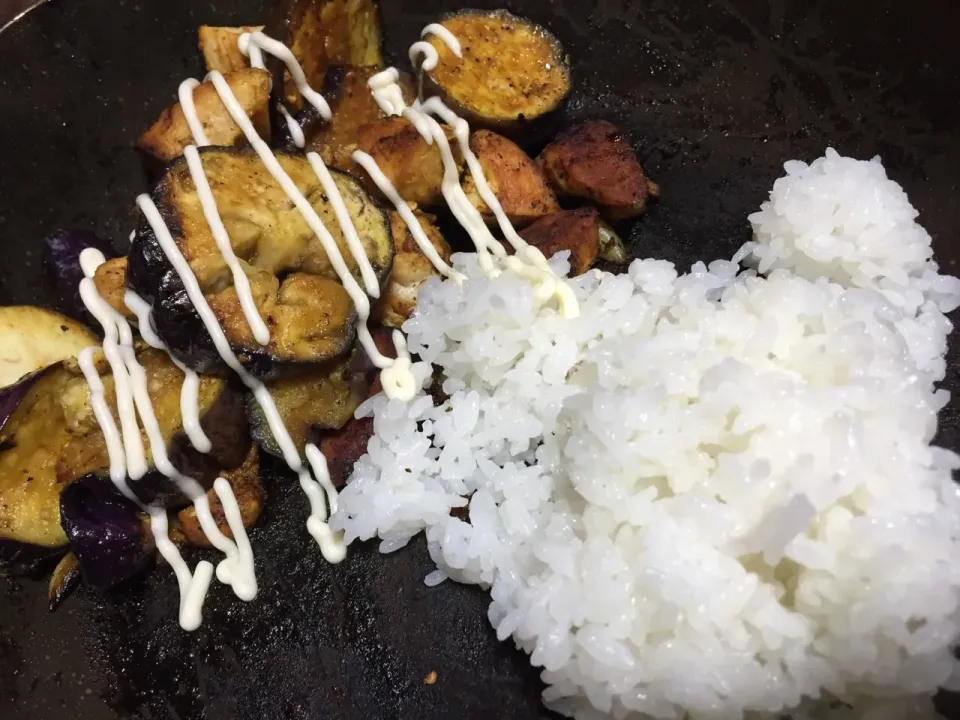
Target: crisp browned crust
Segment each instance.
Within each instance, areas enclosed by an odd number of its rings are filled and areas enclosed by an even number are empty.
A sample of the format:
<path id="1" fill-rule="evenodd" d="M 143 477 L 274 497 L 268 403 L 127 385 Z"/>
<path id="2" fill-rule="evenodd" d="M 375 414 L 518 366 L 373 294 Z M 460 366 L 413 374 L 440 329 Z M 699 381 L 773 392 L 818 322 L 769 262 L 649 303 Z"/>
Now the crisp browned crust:
<path id="1" fill-rule="evenodd" d="M 361 67 L 333 67 L 328 70 L 324 86 L 324 95 L 331 107 L 332 115 L 330 122 L 322 125 L 310 140 L 307 149 L 317 151 L 327 165 L 347 171 L 353 168 L 352 153 L 357 149 L 360 127 L 383 119 L 384 115 L 367 85 L 368 79 L 381 70 L 374 66 Z M 404 73 L 400 78 L 405 100 L 411 105 L 417 95 L 412 77 Z"/>
<path id="2" fill-rule="evenodd" d="M 258 450 L 256 445 L 252 444 L 246 459 L 240 467 L 220 474 L 231 486 L 240 511 L 243 527 L 250 528 L 256 523 L 262 512 L 264 501 L 264 493 L 260 478 Z M 177 513 L 177 519 L 184 541 L 196 547 L 210 548 L 212 544 L 200 524 L 194 504 Z M 226 518 L 223 507 L 216 492 L 212 489 L 206 492 L 210 510 L 219 530 L 229 538 L 234 538 Z"/>
<path id="3" fill-rule="evenodd" d="M 158 119 L 138 139 L 137 146 L 158 160 L 167 163 L 182 155 L 186 146 L 194 142 L 191 132 L 179 102 L 163 111 Z M 224 75 L 226 81 L 261 137 L 270 137 L 269 105 L 271 82 L 269 74 L 265 70 L 246 68 Z M 211 82 L 204 82 L 195 89 L 193 96 L 196 111 L 210 144 L 216 146 L 241 146 L 247 143 L 239 126 L 233 121 Z"/>
<path id="4" fill-rule="evenodd" d="M 437 270 L 421 250 L 406 224 L 397 212 L 391 211 L 390 216 L 395 252 L 394 262 L 386 289 L 372 311 L 374 320 L 387 327 L 400 328 L 413 312 L 421 286 L 430 277 L 438 274 Z M 413 211 L 430 242 L 443 260 L 449 263 L 451 251 L 450 247 L 435 224 L 435 218 L 419 210 Z"/>
<path id="5" fill-rule="evenodd" d="M 541 169 L 523 150 L 509 139 L 487 130 L 480 130 L 473 133 L 470 139 L 470 148 L 478 158 L 487 182 L 510 221 L 516 226 L 524 226 L 539 218 L 561 210 L 556 197 L 548 185 Z M 497 220 L 479 194 L 472 176 L 468 171 L 463 183 L 464 190 L 471 202 L 481 213 L 490 225 Z"/>
<path id="6" fill-rule="evenodd" d="M 436 144 L 428 144 L 409 121 L 400 117 L 390 117 L 360 127 L 357 132 L 357 148 L 372 156 L 399 194 L 409 202 L 427 208 L 443 204 L 442 187 L 444 168 L 440 151 Z M 451 143 L 451 149 L 462 168 L 462 163 L 452 130 L 447 127 L 447 136 Z M 376 186 L 361 169 L 357 169 L 358 176 L 366 178 L 367 188 L 374 193 L 378 193 Z"/>
<path id="7" fill-rule="evenodd" d="M 523 230 L 520 234 L 524 240 L 540 250 L 548 259 L 558 252 L 565 250 L 570 250 L 571 276 L 579 275 L 590 269 L 596 261 L 599 251 L 599 227 L 600 219 L 597 211 L 593 208 L 583 208 L 574 210 L 562 211 L 543 218 Z"/>
<path id="8" fill-rule="evenodd" d="M 220 27 L 203 25 L 198 28 L 198 46 L 202 53 L 207 71 L 218 71 L 224 74 L 249 67 L 249 59 L 239 50 L 238 43 L 240 35 L 263 30 L 263 26 Z"/>
<path id="9" fill-rule="evenodd" d="M 648 197 L 659 194 L 656 185 L 649 182 L 630 144 L 624 139 L 615 125 L 606 121 L 594 120 L 573 127 L 563 132 L 543 150 L 539 160 L 549 182 L 559 195 L 584 198 L 599 204 L 604 215 L 612 219 L 620 219 L 640 215 L 645 211 Z"/>
<path id="10" fill-rule="evenodd" d="M 136 320 L 136 315 L 125 305 L 127 257 L 119 257 L 108 260 L 98 267 L 94 276 L 94 283 L 99 294 L 112 308 L 129 320 Z"/>
<path id="11" fill-rule="evenodd" d="M 311 87 L 320 88 L 328 69 L 333 66 L 344 65 L 377 67 L 382 65 L 381 32 L 377 7 L 373 0 L 286 0 L 280 10 L 282 21 L 272 34 L 287 44 L 299 62 Z M 283 98 L 289 109 L 298 110 L 303 107 L 303 99 L 286 70 L 277 65 L 283 84 Z"/>

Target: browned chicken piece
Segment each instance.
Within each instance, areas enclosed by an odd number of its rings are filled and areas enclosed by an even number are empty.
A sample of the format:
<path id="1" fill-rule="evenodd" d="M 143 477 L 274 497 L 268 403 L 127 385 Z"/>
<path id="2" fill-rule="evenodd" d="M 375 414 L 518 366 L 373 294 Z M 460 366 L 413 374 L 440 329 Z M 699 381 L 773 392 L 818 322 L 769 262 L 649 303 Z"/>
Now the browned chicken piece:
<path id="1" fill-rule="evenodd" d="M 473 133 L 470 139 L 470 147 L 478 159 L 487 182 L 508 218 L 514 226 L 521 227 L 560 210 L 556 197 L 548 185 L 541 168 L 518 146 L 509 139 L 487 130 L 480 130 Z M 496 218 L 480 195 L 471 174 L 466 171 L 463 183 L 464 191 L 471 202 L 481 213 L 488 224 L 496 224 Z"/>
<path id="2" fill-rule="evenodd" d="M 204 58 L 205 66 L 207 71 L 218 71 L 224 74 L 249 67 L 249 59 L 239 50 L 238 41 L 242 34 L 255 32 L 263 30 L 263 26 L 220 27 L 203 25 L 198 28 L 198 46 Z"/>
<path id="3" fill-rule="evenodd" d="M 285 43 L 300 63 L 308 83 L 313 88 L 321 88 L 328 68 L 340 65 L 378 67 L 382 65 L 381 34 L 378 11 L 374 0 L 283 0 L 277 16 L 281 21 L 268 26 L 267 34 Z M 276 70 L 275 80 L 282 83 L 282 97 L 286 106 L 295 112 L 303 107 L 303 99 L 282 63 L 273 63 Z"/>
<path id="4" fill-rule="evenodd" d="M 169 162 L 182 155 L 186 146 L 194 142 L 191 132 L 182 109 L 178 103 L 163 111 L 157 121 L 140 136 L 136 146 L 161 162 Z M 250 118 L 261 137 L 269 137 L 270 131 L 269 106 L 271 80 L 266 70 L 247 68 L 223 75 L 247 116 Z M 204 82 L 194 90 L 193 97 L 195 108 L 209 142 L 215 146 L 241 146 L 247 144 L 242 130 L 232 119 L 211 82 Z"/>
<path id="5" fill-rule="evenodd" d="M 540 219 L 520 232 L 521 238 L 541 251 L 548 259 L 560 251 L 570 250 L 570 276 L 580 275 L 590 269 L 600 257 L 611 262 L 626 263 L 627 257 L 622 240 L 603 222 L 595 208 L 581 208 L 581 209 L 562 211 Z"/>
<path id="6" fill-rule="evenodd" d="M 260 478 L 258 450 L 256 444 L 252 444 L 248 455 L 242 465 L 221 475 L 230 485 L 239 508 L 244 528 L 249 528 L 256 523 L 262 512 L 264 501 L 264 493 Z M 195 547 L 213 547 L 202 528 L 194 504 L 177 512 L 177 521 L 184 540 Z M 233 537 L 220 500 L 212 487 L 207 493 L 210 509 L 219 530 L 229 538 Z"/>
<path id="7" fill-rule="evenodd" d="M 94 283 L 99 294 L 113 309 L 129 320 L 136 320 L 135 314 L 127 308 L 125 302 L 127 261 L 127 257 L 119 257 L 108 260 L 98 267 L 94 276 Z"/>
<path id="8" fill-rule="evenodd" d="M 638 216 L 644 212 L 649 198 L 659 196 L 659 187 L 647 178 L 629 143 L 623 138 L 615 125 L 606 121 L 594 120 L 575 126 L 558 135 L 543 151 L 539 158 L 549 183 L 559 195 L 585 198 L 597 204 L 605 218 L 616 220 Z"/>
<path id="9" fill-rule="evenodd" d="M 370 78 L 381 70 L 377 66 L 360 67 L 334 67 L 329 69 L 324 84 L 324 95 L 331 107 L 332 117 L 328 123 L 320 124 L 313 136 L 308 139 L 307 150 L 317 151 L 327 165 L 346 171 L 353 169 L 352 152 L 357 149 L 360 127 L 385 118 L 367 84 Z M 406 102 L 412 104 L 416 96 L 416 90 L 412 77 L 402 73 L 400 82 Z"/>
<path id="10" fill-rule="evenodd" d="M 391 211 L 390 218 L 395 250 L 394 261 L 385 291 L 375 306 L 373 314 L 375 320 L 386 327 L 398 328 L 412 315 L 420 288 L 428 278 L 438 274 L 437 270 L 421 250 L 406 224 L 397 212 Z M 414 209 L 415 215 L 430 242 L 443 260 L 449 263 L 451 249 L 435 224 L 435 217 Z"/>
<path id="11" fill-rule="evenodd" d="M 357 132 L 357 148 L 371 155 L 398 193 L 409 203 L 428 208 L 442 204 L 442 184 L 444 168 L 440 151 L 436 143 L 429 145 L 409 121 L 400 117 L 389 117 L 360 127 Z M 452 151 L 462 169 L 462 160 L 451 128 L 446 128 Z M 367 188 L 372 193 L 379 196 L 378 186 L 359 168 L 357 174 L 364 177 Z"/>

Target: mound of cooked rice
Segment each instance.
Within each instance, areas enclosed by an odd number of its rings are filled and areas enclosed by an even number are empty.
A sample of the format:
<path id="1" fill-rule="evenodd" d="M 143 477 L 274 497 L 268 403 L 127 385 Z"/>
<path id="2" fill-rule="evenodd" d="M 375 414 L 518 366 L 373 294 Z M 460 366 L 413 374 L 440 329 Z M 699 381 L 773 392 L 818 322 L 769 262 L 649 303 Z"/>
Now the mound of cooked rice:
<path id="1" fill-rule="evenodd" d="M 409 405 L 377 396 L 357 412 L 375 417 L 375 434 L 343 493 L 333 523 L 350 540 L 381 537 L 383 552 L 395 551 L 424 529 L 438 570 L 426 578 L 430 585 L 449 578 L 490 588 L 489 618 L 501 640 L 511 637 L 543 671 L 546 704 L 576 718 L 704 718 L 850 716 L 881 718 L 922 717 L 937 686 L 957 682 L 952 649 L 960 634 L 960 496 L 951 476 L 960 456 L 929 445 L 949 394 L 934 387 L 943 377 L 949 312 L 960 303 L 960 281 L 937 274 L 929 236 L 915 221 L 917 213 L 878 161 L 860 162 L 829 152 L 811 165 L 792 161 L 759 212 L 750 217 L 756 236 L 737 256 L 757 268 L 743 271 L 734 261 L 699 263 L 683 276 L 664 260 L 637 260 L 620 276 L 595 271 L 571 281 L 582 315 L 570 321 L 534 304 L 530 285 L 509 272 L 489 281 L 469 254 L 456 258 L 467 283 L 432 282 L 422 291 L 416 314 L 405 326 L 422 386 L 439 370 L 445 399 L 438 407 L 424 389 Z"/>

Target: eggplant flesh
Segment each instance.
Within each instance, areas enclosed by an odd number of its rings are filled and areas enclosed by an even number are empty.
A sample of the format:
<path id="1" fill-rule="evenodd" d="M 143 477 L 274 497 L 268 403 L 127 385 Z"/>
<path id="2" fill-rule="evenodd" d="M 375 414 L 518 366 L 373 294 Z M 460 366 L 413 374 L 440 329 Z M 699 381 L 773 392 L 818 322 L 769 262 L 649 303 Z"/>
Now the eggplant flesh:
<path id="1" fill-rule="evenodd" d="M 421 73 L 423 95 L 438 96 L 474 127 L 492 130 L 516 139 L 531 140 L 549 128 L 558 117 L 572 88 L 569 60 L 559 41 L 544 28 L 504 10 L 468 10 L 452 13 L 443 18 L 441 24 L 459 39 L 463 57 L 456 57 L 442 40 L 432 34 L 427 39 L 438 52 L 439 62 L 433 70 Z"/>
<path id="2" fill-rule="evenodd" d="M 234 251 L 246 273 L 255 302 L 271 333 L 270 343 L 263 347 L 257 342 L 244 315 L 230 273 L 205 220 L 190 173 L 183 159 L 173 164 L 153 192 L 153 198 L 181 253 L 188 261 L 200 287 L 241 364 L 257 378 L 274 378 L 310 364 L 321 364 L 347 355 L 356 336 L 356 311 L 321 243 L 283 190 L 252 151 L 208 147 L 199 153 Z M 127 285 L 152 305 L 155 329 L 172 353 L 197 372 L 224 371 L 224 364 L 180 278 L 164 254 L 149 224 L 142 218 L 128 257 Z M 388 214 L 370 197 L 359 182 L 345 173 L 330 171 L 378 278 L 382 284 L 390 270 L 394 253 Z M 335 240 L 349 270 L 359 279 L 359 269 L 348 248 L 331 203 L 306 158 L 281 152 L 276 154 L 282 167 L 305 196 Z"/>
<path id="3" fill-rule="evenodd" d="M 276 408 L 301 456 L 305 447 L 316 431 L 338 429 L 346 425 L 359 405 L 365 398 L 368 385 L 367 373 L 356 368 L 356 363 L 344 362 L 331 368 L 319 367 L 296 375 L 273 380 L 266 384 L 273 398 Z M 266 452 L 279 457 L 283 456 L 279 445 L 275 439 L 263 410 L 253 397 L 249 395 L 247 404 L 252 436 Z"/>
<path id="4" fill-rule="evenodd" d="M 74 360 L 66 360 L 33 374 L 0 394 L 0 405 L 11 396 L 16 404 L 0 428 L 0 546 L 0 565 L 27 568 L 61 552 L 69 542 L 60 521 L 60 496 L 64 489 L 81 476 L 105 472 L 110 467 L 107 446 L 91 406 L 88 383 Z M 140 349 L 137 360 L 143 366 L 154 411 L 171 462 L 179 470 L 209 487 L 220 471 L 242 465 L 251 444 L 241 391 L 224 379 L 209 377 L 200 378 L 198 398 L 202 427 L 211 441 L 211 451 L 204 454 L 194 449 L 184 432 L 179 399 L 184 376 L 161 350 Z M 188 502 L 176 484 L 154 468 L 141 479 L 127 483 L 141 502 L 175 507 Z M 113 382 L 105 360 L 97 359 L 108 405 L 115 414 Z M 149 441 L 142 432 L 145 451 L 149 455 Z"/>
<path id="5" fill-rule="evenodd" d="M 0 387 L 5 387 L 13 384 L 26 375 L 65 359 L 76 356 L 81 350 L 98 344 L 98 340 L 85 326 L 57 312 L 34 306 L 0 306 Z"/>

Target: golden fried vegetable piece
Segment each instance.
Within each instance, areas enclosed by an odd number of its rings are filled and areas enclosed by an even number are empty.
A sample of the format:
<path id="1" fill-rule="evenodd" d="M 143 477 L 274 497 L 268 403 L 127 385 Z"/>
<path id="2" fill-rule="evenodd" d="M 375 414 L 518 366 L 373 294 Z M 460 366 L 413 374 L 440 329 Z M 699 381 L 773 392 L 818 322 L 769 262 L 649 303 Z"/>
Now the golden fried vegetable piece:
<path id="1" fill-rule="evenodd" d="M 390 117 L 360 127 L 357 132 L 357 148 L 372 156 L 399 194 L 408 202 L 423 207 L 433 207 L 443 204 L 442 187 L 444 168 L 440 151 L 436 144 L 429 145 L 409 121 L 401 117 Z M 462 160 L 451 129 L 444 125 L 458 167 L 462 169 Z M 357 174 L 366 178 L 366 184 L 371 193 L 379 194 L 375 183 L 360 170 Z"/>
<path id="2" fill-rule="evenodd" d="M 462 58 L 456 57 L 442 40 L 432 34 L 428 39 L 440 54 L 436 69 L 423 74 L 424 91 L 427 96 L 438 95 L 453 109 L 477 127 L 484 127 L 511 135 L 523 131 L 532 123 L 548 116 L 560 107 L 571 89 L 568 59 L 557 39 L 543 28 L 504 10 L 488 11 L 466 10 L 447 16 L 441 23 L 460 41 Z"/>
<path id="3" fill-rule="evenodd" d="M 505 213 L 513 225 L 522 226 L 560 210 L 556 197 L 548 185 L 540 167 L 512 141 L 498 134 L 485 130 L 479 130 L 471 135 L 470 147 L 478 158 L 486 180 Z M 481 213 L 488 224 L 496 224 L 496 218 L 478 192 L 472 175 L 467 172 L 463 182 L 464 191 L 471 202 Z"/>
<path id="4" fill-rule="evenodd" d="M 356 310 L 320 240 L 257 155 L 248 149 L 202 148 L 199 156 L 233 249 L 247 277 L 257 310 L 270 330 L 269 344 L 261 345 L 255 339 L 242 308 L 231 273 L 207 223 L 186 161 L 172 164 L 151 194 L 240 361 L 261 377 L 278 377 L 286 363 L 320 363 L 346 355 L 355 338 Z M 129 287 L 152 304 L 154 327 L 166 344 L 195 369 L 203 369 L 221 358 L 202 326 L 197 329 L 193 304 L 181 291 L 147 222 L 142 221 L 130 249 L 127 278 Z M 386 280 L 394 252 L 388 215 L 366 192 L 358 179 L 333 169 L 331 175 L 379 281 Z M 338 246 L 347 267 L 359 279 L 359 269 L 344 236 L 334 208 L 306 157 L 277 151 L 277 161 L 317 213 Z"/>
<path id="5" fill-rule="evenodd" d="M 239 508 L 243 526 L 248 529 L 256 523 L 262 512 L 264 501 L 264 493 L 260 478 L 258 450 L 256 444 L 252 444 L 248 456 L 241 466 L 233 470 L 220 474 L 231 486 Z M 202 529 L 194 504 L 177 513 L 177 521 L 184 540 L 192 546 L 208 548 L 213 546 Z M 213 488 L 206 492 L 210 510 L 219 530 L 229 538 L 233 538 L 233 534 L 226 519 L 223 507 L 217 494 Z"/>
<path id="6" fill-rule="evenodd" d="M 385 291 L 373 309 L 373 319 L 386 327 L 399 328 L 412 314 L 420 288 L 428 278 L 438 274 L 436 269 L 420 248 L 406 224 L 397 212 L 391 211 L 390 216 L 395 252 L 394 262 Z M 451 251 L 450 247 L 435 224 L 435 218 L 419 210 L 414 210 L 414 214 L 431 243 L 445 262 L 449 263 Z"/>
<path id="7" fill-rule="evenodd" d="M 324 86 L 324 95 L 331 107 L 332 117 L 328 123 L 319 124 L 317 131 L 308 139 L 307 150 L 317 151 L 327 165 L 346 171 L 353 169 L 352 152 L 357 149 L 360 127 L 385 118 L 367 84 L 370 78 L 381 70 L 377 66 L 360 67 L 333 67 L 328 70 Z M 412 76 L 403 73 L 399 80 L 405 101 L 411 105 L 416 97 L 416 90 Z"/>
<path id="8" fill-rule="evenodd" d="M 263 30 L 263 26 L 220 27 L 203 25 L 198 28 L 198 46 L 202 53 L 207 71 L 218 71 L 224 74 L 249 67 L 249 59 L 239 50 L 238 43 L 240 35 Z"/>
<path id="9" fill-rule="evenodd" d="M 311 87 L 320 88 L 329 67 L 339 65 L 378 67 L 382 65 L 381 32 L 377 7 L 374 0 L 283 0 L 277 14 L 277 20 L 268 24 L 267 34 L 284 42 L 298 60 Z M 275 81 L 281 84 L 284 103 L 292 112 L 303 108 L 303 99 L 284 66 L 275 62 Z"/>
<path id="10" fill-rule="evenodd" d="M 648 198 L 659 196 L 659 186 L 648 180 L 630 145 L 622 136 L 616 126 L 606 121 L 594 120 L 575 126 L 558 135 L 541 153 L 539 160 L 549 182 L 559 195 L 585 198 L 597 204 L 605 217 L 615 220 L 638 216 L 645 211 Z"/>
<path id="11" fill-rule="evenodd" d="M 98 267 L 93 278 L 98 293 L 113 309 L 129 320 L 136 320 L 136 316 L 125 304 L 127 257 L 119 257 L 108 260 Z"/>
<path id="12" fill-rule="evenodd" d="M 359 404 L 364 400 L 367 388 L 364 373 L 356 371 L 354 358 L 350 358 L 333 366 L 318 366 L 294 375 L 269 381 L 266 386 L 272 396 L 277 412 L 298 451 L 302 454 L 313 433 L 319 430 L 339 429 L 350 420 Z M 267 453 L 283 458 L 282 448 L 274 436 L 267 416 L 255 398 L 250 397 L 247 404 L 252 436 Z"/>
<path id="13" fill-rule="evenodd" d="M 194 141 L 181 106 L 177 103 L 163 111 L 157 121 L 141 135 L 137 142 L 137 147 L 162 162 L 169 162 L 182 155 L 185 147 Z M 250 118 L 261 137 L 270 137 L 269 105 L 271 82 L 266 70 L 247 68 L 223 75 L 246 114 Z M 230 116 L 212 83 L 204 82 L 194 90 L 193 98 L 196 111 L 208 140 L 213 146 L 241 146 L 247 143 L 243 133 Z"/>
<path id="14" fill-rule="evenodd" d="M 521 237 L 527 242 L 540 250 L 548 259 L 560 251 L 570 250 L 570 276 L 580 275 L 590 269 L 600 257 L 607 261 L 621 264 L 627 262 L 627 253 L 622 241 L 616 234 L 600 217 L 595 208 L 582 208 L 558 212 L 539 220 L 520 232 Z"/>

